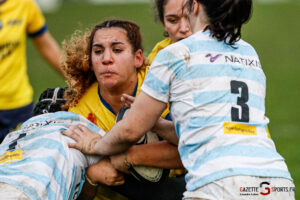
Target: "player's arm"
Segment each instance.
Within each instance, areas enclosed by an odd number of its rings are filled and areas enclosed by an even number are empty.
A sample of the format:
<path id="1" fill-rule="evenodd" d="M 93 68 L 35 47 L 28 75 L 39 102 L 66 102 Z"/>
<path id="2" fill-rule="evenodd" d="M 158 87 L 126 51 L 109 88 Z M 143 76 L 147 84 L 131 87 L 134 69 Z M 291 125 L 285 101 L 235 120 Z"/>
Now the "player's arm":
<path id="1" fill-rule="evenodd" d="M 155 167 L 161 168 L 174 169 L 183 168 L 182 162 L 181 162 L 179 154 L 177 150 L 177 146 L 171 144 L 166 141 L 162 141 L 158 142 L 139 145 L 135 145 L 130 148 L 124 153 L 118 154 L 110 157 L 113 167 L 123 172 L 127 172 L 129 167 L 125 163 L 125 153 L 126 155 L 126 159 L 129 164 L 134 166 L 139 165 Z"/>
<path id="2" fill-rule="evenodd" d="M 159 135 L 162 138 L 168 141 L 173 144 L 178 145 L 178 138 L 175 131 L 174 124 L 172 121 L 166 120 L 161 117 L 157 121 L 152 129 L 152 131 Z M 134 103 L 135 97 L 125 94 L 123 94 L 121 98 L 121 101 L 126 105 L 124 106 L 130 107 Z"/>
<path id="3" fill-rule="evenodd" d="M 64 73 L 62 69 L 61 58 L 61 51 L 59 46 L 55 40 L 52 36 L 48 31 L 45 31 L 44 33 L 38 36 L 32 38 L 33 42 L 40 53 L 48 62 L 54 69 L 64 76 Z"/>
<path id="4" fill-rule="evenodd" d="M 110 186 L 115 186 L 124 184 L 124 179 L 123 175 L 116 170 L 111 163 L 110 159 L 107 157 L 105 157 L 98 162 L 88 167 L 86 171 L 86 175 L 91 183 L 99 183 Z"/>
<path id="5" fill-rule="evenodd" d="M 110 160 L 108 157 L 104 157 L 103 159 L 92 165 L 87 168 L 85 176 L 86 180 L 83 187 L 82 191 L 79 196 L 78 200 L 93 200 L 97 192 L 97 187 L 99 183 L 102 184 L 109 186 L 115 186 L 124 184 L 125 181 L 123 175 L 114 168 L 110 162 Z"/>
<path id="6" fill-rule="evenodd" d="M 162 118 L 161 116 L 157 121 L 152 129 L 152 131 L 159 135 L 162 138 L 171 143 L 175 145 L 178 145 L 178 141 L 179 141 L 177 136 L 176 133 L 175 129 L 174 124 L 173 122 Z"/>
<path id="7" fill-rule="evenodd" d="M 146 132 L 152 128 L 158 119 L 165 108 L 166 107 L 166 103 L 159 101 L 155 99 L 143 92 L 142 91 L 137 98 L 129 111 L 127 116 L 113 127 L 103 138 L 82 125 L 78 125 L 77 127 L 72 127 L 61 133 L 72 138 L 77 142 L 75 143 L 69 143 L 69 147 L 77 149 L 85 153 L 89 154 L 108 155 L 112 155 L 123 152 L 138 141 Z"/>
<path id="8" fill-rule="evenodd" d="M 137 98 L 129 111 L 127 116 L 122 120 L 115 125 L 106 135 L 95 144 L 93 150 L 96 154 L 103 155 L 111 155 L 123 152 L 138 141 L 146 132 L 152 128 L 158 119 L 165 108 L 166 104 L 153 98 L 142 91 Z"/>

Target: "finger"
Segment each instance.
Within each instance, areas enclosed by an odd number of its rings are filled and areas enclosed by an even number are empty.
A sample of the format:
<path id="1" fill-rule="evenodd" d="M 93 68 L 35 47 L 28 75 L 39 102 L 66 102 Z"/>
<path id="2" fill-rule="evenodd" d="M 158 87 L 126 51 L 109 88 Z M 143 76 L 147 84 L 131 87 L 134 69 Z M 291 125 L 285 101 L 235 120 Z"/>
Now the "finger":
<path id="1" fill-rule="evenodd" d="M 131 107 L 131 104 L 129 103 L 125 103 L 125 106 L 129 108 Z"/>
<path id="2" fill-rule="evenodd" d="M 126 96 L 126 100 L 132 102 L 133 103 L 135 99 L 135 97 L 128 95 Z"/>
<path id="3" fill-rule="evenodd" d="M 81 139 L 80 135 L 73 131 L 69 129 L 67 130 L 61 132 L 61 133 L 66 136 L 71 138 L 77 142 L 81 140 Z"/>
<path id="4" fill-rule="evenodd" d="M 68 143 L 68 147 L 71 148 L 77 149 L 77 150 L 81 151 L 82 149 L 82 147 L 77 143 Z"/>
<path id="5" fill-rule="evenodd" d="M 122 185 L 125 183 L 125 180 L 121 180 L 123 181 L 116 181 L 114 184 L 115 186 Z"/>
<path id="6" fill-rule="evenodd" d="M 89 132 L 89 129 L 85 126 L 82 124 L 78 124 L 77 127 L 83 132 Z"/>
<path id="7" fill-rule="evenodd" d="M 73 125 L 71 126 L 70 126 L 69 130 L 73 132 L 74 133 L 76 133 L 80 135 L 83 134 L 84 131 L 81 129 L 83 128 L 78 125 L 74 125 L 76 126 Z"/>
<path id="8" fill-rule="evenodd" d="M 86 135 L 87 137 L 88 133 L 90 135 L 94 135 L 92 136 L 100 135 L 97 133 L 92 131 L 86 127 L 86 126 L 82 124 L 78 124 L 77 126 L 81 131 L 81 133 L 79 134 Z"/>
<path id="9" fill-rule="evenodd" d="M 122 101 L 120 102 L 125 103 L 125 99 L 122 95 L 121 100 Z"/>
<path id="10" fill-rule="evenodd" d="M 115 179 L 115 182 L 121 182 L 125 180 L 124 178 L 125 177 L 121 175 L 119 176 Z"/>

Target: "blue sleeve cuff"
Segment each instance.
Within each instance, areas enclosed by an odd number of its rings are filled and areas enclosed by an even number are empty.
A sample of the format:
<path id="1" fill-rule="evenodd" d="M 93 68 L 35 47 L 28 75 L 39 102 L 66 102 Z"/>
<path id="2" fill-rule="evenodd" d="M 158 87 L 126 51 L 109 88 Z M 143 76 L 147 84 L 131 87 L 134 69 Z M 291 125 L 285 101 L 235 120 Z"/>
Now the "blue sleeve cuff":
<path id="1" fill-rule="evenodd" d="M 41 29 L 36 32 L 28 34 L 29 37 L 31 38 L 39 36 L 46 32 L 47 28 L 47 27 L 45 24 Z"/>

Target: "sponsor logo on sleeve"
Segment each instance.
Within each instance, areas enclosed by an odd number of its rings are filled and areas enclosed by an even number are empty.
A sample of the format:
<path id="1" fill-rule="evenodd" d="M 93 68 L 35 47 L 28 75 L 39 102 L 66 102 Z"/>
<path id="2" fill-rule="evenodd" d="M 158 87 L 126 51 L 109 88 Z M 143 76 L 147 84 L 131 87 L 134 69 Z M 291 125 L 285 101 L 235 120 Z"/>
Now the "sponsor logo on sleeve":
<path id="1" fill-rule="evenodd" d="M 23 152 L 22 149 L 20 149 L 13 151 L 9 151 L 5 153 L 5 154 L 0 157 L 0 165 L 2 165 L 18 161 L 22 159 Z"/>

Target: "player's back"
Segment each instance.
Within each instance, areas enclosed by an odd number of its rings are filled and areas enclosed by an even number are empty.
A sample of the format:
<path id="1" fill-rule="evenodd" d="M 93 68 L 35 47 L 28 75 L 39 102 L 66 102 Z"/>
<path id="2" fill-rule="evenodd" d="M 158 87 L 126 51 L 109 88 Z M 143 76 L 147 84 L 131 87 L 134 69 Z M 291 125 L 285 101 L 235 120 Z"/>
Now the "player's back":
<path id="1" fill-rule="evenodd" d="M 154 67 L 161 72 L 155 74 L 154 80 L 159 80 L 165 87 L 156 87 L 167 93 L 169 92 L 168 99 L 171 109 L 171 115 L 176 127 L 176 131 L 179 136 L 179 152 L 184 165 L 189 172 L 187 176 L 187 190 L 193 190 L 214 181 L 225 177 L 237 175 L 262 176 L 291 178 L 283 159 L 277 152 L 267 130 L 268 119 L 265 115 L 265 94 L 266 80 L 257 55 L 253 47 L 242 40 L 236 43 L 233 47 L 223 42 L 210 37 L 209 32 L 199 32 L 162 50 L 154 61 Z M 169 81 L 164 81 L 164 77 L 172 77 Z"/>
<path id="2" fill-rule="evenodd" d="M 6 137 L 0 147 L 0 181 L 13 185 L 24 192 L 32 199 L 71 199 L 75 198 L 78 191 L 80 191 L 83 183 L 84 170 L 88 165 L 87 157 L 77 150 L 68 148 L 67 142 L 72 142 L 70 138 L 62 135 L 61 131 L 65 129 L 67 125 L 75 125 L 81 123 L 85 124 L 94 131 L 99 131 L 98 127 L 94 126 L 85 119 L 74 113 L 60 112 L 56 113 L 42 115 L 32 118 L 24 123 L 19 131 L 13 132 Z"/>

